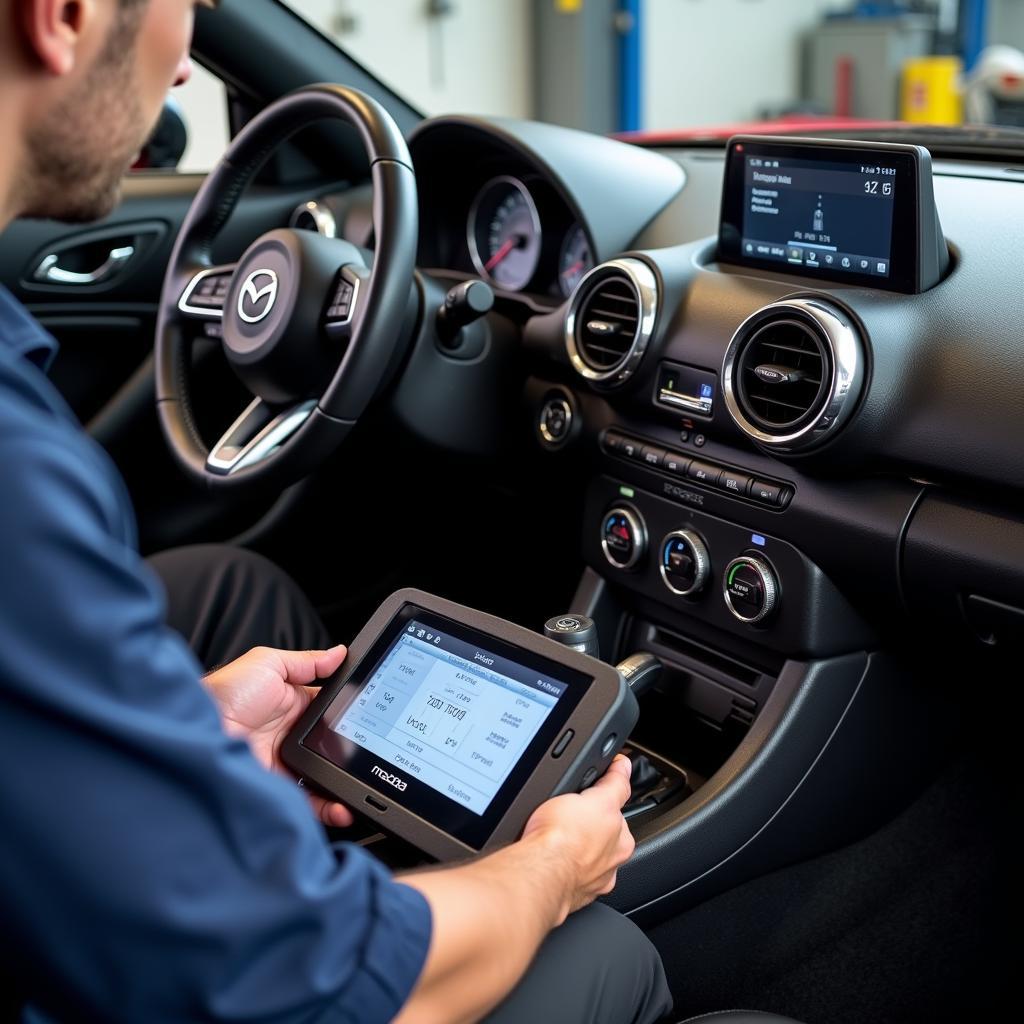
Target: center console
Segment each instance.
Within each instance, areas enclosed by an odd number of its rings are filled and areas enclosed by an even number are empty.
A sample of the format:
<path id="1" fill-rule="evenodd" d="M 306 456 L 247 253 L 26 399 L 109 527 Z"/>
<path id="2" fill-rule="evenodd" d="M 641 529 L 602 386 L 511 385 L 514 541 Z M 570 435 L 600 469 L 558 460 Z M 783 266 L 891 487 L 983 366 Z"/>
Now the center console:
<path id="1" fill-rule="evenodd" d="M 580 543 L 586 567 L 571 609 L 596 621 L 607 660 L 644 650 L 665 665 L 655 688 L 644 697 L 631 744 L 647 758 L 662 758 L 685 776 L 687 788 L 670 800 L 652 800 L 630 819 L 639 846 L 611 900 L 642 919 L 665 916 L 759 873 L 849 841 L 884 820 L 915 786 L 927 757 L 905 730 L 922 704 L 915 682 L 886 656 L 888 626 L 902 614 L 900 551 L 923 488 L 912 480 L 863 472 L 860 453 L 882 428 L 893 398 L 873 383 L 880 358 L 871 336 L 881 307 L 907 315 L 911 298 L 939 283 L 951 264 L 932 195 L 930 155 L 919 147 L 740 137 L 729 142 L 719 237 L 704 242 L 626 254 L 589 272 L 559 313 L 532 319 L 526 327 L 527 350 L 548 370 L 531 378 L 525 394 L 536 442 L 552 460 L 588 465 Z"/>

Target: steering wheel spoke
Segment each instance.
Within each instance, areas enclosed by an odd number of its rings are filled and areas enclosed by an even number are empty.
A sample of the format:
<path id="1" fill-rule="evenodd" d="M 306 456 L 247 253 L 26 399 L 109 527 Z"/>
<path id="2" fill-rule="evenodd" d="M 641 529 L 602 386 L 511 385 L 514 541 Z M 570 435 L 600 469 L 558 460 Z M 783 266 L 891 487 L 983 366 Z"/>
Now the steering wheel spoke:
<path id="1" fill-rule="evenodd" d="M 178 310 L 185 317 L 202 321 L 223 320 L 224 306 L 236 265 L 228 264 L 205 269 L 195 274 L 186 286 L 178 303 Z"/>
<path id="2" fill-rule="evenodd" d="M 294 434 L 300 429 L 316 408 L 316 401 L 310 400 L 284 408 L 272 405 L 256 397 L 213 447 L 206 460 L 207 470 L 217 476 L 229 476 L 241 470 L 250 468 L 267 459 Z"/>

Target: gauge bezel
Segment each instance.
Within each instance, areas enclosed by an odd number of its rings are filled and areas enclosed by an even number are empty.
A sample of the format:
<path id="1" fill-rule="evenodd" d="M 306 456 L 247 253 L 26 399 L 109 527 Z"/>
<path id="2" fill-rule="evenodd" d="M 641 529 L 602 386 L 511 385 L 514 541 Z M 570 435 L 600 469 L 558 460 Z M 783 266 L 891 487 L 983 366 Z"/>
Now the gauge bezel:
<path id="1" fill-rule="evenodd" d="M 500 175 L 487 181 L 478 191 L 470 207 L 466 229 L 467 243 L 472 263 L 482 279 L 504 291 L 523 292 L 536 276 L 540 265 L 543 247 L 544 236 L 536 201 L 529 189 L 521 179 L 511 175 Z M 492 188 L 500 185 L 510 185 L 521 194 L 524 199 L 531 218 L 537 243 L 537 258 L 528 278 L 520 285 L 513 287 L 502 284 L 486 269 L 486 262 L 481 256 L 477 242 L 477 223 L 483 199 Z"/>
<path id="2" fill-rule="evenodd" d="M 572 223 L 563 236 L 558 255 L 557 274 L 557 286 L 561 295 L 566 299 L 570 298 L 578 285 L 586 275 L 597 266 L 593 245 L 587 231 L 581 222 L 577 220 Z M 570 241 L 577 232 L 582 236 L 589 254 L 589 262 L 575 284 L 567 290 L 563 278 L 563 265 Z"/>

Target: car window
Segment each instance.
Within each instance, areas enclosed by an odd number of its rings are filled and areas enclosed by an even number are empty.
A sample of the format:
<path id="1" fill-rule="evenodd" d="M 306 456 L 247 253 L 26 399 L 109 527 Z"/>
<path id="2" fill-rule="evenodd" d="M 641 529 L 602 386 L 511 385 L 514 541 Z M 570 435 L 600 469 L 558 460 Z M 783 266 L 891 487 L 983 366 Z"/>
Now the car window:
<path id="1" fill-rule="evenodd" d="M 670 136 L 695 129 L 719 138 L 753 122 L 786 127 L 889 122 L 950 128 L 965 145 L 986 138 L 979 125 L 997 125 L 1024 143 L 1024 4 L 1019 0 L 883 0 L 474 0 L 281 0 L 424 114 L 462 113 L 532 118 L 597 132 L 644 132 Z"/>
<path id="2" fill-rule="evenodd" d="M 212 169 L 226 150 L 230 137 L 227 90 L 223 82 L 194 61 L 192 76 L 188 82 L 169 93 L 159 124 L 136 164 L 135 170 L 175 170 L 181 173 L 206 173 Z"/>

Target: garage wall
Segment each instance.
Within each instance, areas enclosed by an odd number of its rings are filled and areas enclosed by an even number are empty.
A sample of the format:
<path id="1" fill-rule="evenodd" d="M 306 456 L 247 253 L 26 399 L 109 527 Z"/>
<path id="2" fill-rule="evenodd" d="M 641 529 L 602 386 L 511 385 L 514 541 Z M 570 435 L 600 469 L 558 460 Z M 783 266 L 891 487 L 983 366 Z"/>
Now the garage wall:
<path id="1" fill-rule="evenodd" d="M 429 115 L 452 112 L 527 117 L 531 114 L 533 73 L 531 40 L 532 0 L 452 0 L 452 14 L 440 19 L 428 17 L 428 0 L 289 0 L 292 6 L 347 50 L 353 57 Z"/>
<path id="2" fill-rule="evenodd" d="M 799 94 L 800 54 L 803 34 L 817 23 L 825 12 L 849 6 L 841 0 L 646 0 L 643 43 L 645 54 L 644 97 L 644 128 L 653 130 L 750 120 L 758 116 L 763 108 L 792 102 Z"/>

